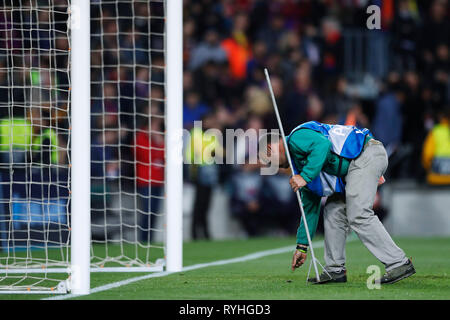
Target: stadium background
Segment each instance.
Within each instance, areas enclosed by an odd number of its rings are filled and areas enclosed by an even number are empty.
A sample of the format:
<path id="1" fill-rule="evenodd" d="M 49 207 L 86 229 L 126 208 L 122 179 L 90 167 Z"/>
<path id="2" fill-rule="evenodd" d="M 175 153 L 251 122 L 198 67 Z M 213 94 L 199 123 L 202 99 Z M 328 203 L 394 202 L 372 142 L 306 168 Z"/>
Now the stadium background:
<path id="1" fill-rule="evenodd" d="M 370 128 L 376 138 L 383 142 L 389 154 L 390 165 L 386 174 L 387 184 L 381 189 L 374 209 L 392 233 L 404 235 L 444 235 L 449 233 L 448 214 L 443 207 L 433 206 L 433 200 L 444 205 L 449 193 L 449 179 L 437 183 L 428 177 L 432 152 L 425 142 L 429 134 L 448 112 L 449 98 L 449 51 L 450 31 L 448 1 L 325 1 L 213 1 L 184 1 L 184 128 L 191 129 L 194 120 L 206 120 L 209 126 L 224 130 L 228 128 L 277 128 L 263 73 L 264 66 L 270 70 L 276 98 L 287 133 L 300 123 L 312 120 L 328 123 L 347 124 Z M 221 165 L 207 170 L 217 173 L 217 182 L 203 182 L 190 173 L 197 168 L 185 167 L 187 186 L 198 190 L 202 198 L 186 209 L 188 215 L 194 210 L 196 225 L 202 224 L 202 216 L 207 215 L 216 222 L 209 222 L 210 228 L 216 230 L 216 236 L 222 230 L 214 225 L 228 213 L 221 208 L 227 203 L 232 218 L 240 222 L 247 235 L 276 234 L 293 234 L 298 217 L 295 200 L 287 185 L 287 177 L 277 176 L 260 177 L 258 167 L 248 165 L 238 166 Z M 366 8 L 372 4 L 380 5 L 382 30 L 369 30 L 366 26 L 367 17 Z M 224 191 L 216 193 L 217 201 L 207 209 L 211 188 Z M 223 231 L 221 237 L 228 237 Z"/>
<path id="2" fill-rule="evenodd" d="M 448 112 L 450 86 L 449 77 L 449 49 L 450 29 L 448 0 L 392 0 L 375 1 L 351 0 L 332 1 L 286 0 L 265 1 L 257 0 L 185 0 L 183 30 L 184 89 L 183 126 L 190 131 L 195 120 L 203 120 L 203 129 L 216 128 L 224 131 L 229 128 L 277 128 L 263 73 L 264 66 L 270 70 L 275 94 L 287 132 L 302 122 L 313 120 L 329 123 L 348 124 L 369 128 L 388 150 L 390 165 L 386 175 L 387 183 L 381 189 L 374 209 L 391 232 L 402 235 L 450 235 L 450 228 L 446 211 L 450 181 L 448 177 L 437 183 L 428 178 L 434 151 L 428 135 Z M 150 160 L 145 158 L 145 148 L 163 149 L 164 39 L 163 7 L 161 1 L 147 4 L 103 3 L 93 1 L 91 5 L 92 88 L 92 169 L 92 220 L 99 225 L 106 209 L 111 217 L 118 206 L 125 212 L 134 211 L 134 201 L 121 194 L 134 189 L 144 197 L 148 195 L 148 166 L 134 166 L 133 157 L 142 162 L 163 163 L 164 152 L 152 152 Z M 185 165 L 184 189 L 185 239 L 228 238 L 264 235 L 293 235 L 299 218 L 294 195 L 289 189 L 286 175 L 260 177 L 258 167 L 253 165 Z M 67 39 L 56 36 L 67 31 L 65 23 L 54 24 L 55 32 L 40 24 L 40 32 L 32 31 L 33 27 L 49 19 L 44 10 L 35 17 L 17 11 L 12 15 L 0 15 L 0 105 L 16 104 L 18 116 L 26 117 L 23 105 L 29 105 L 30 95 L 42 100 L 55 100 L 57 108 L 49 108 L 57 122 L 50 124 L 58 131 L 60 146 L 67 147 L 67 73 L 58 71 L 54 78 L 42 73 L 38 75 L 23 57 L 27 48 L 50 48 L 53 40 L 60 53 L 54 63 L 60 71 L 68 62 Z M 162 167 L 151 165 L 151 177 L 151 212 L 162 211 Z M 381 7 L 381 30 L 368 30 L 366 9 L 371 3 Z M 27 84 L 35 85 L 40 76 L 41 86 L 57 81 L 58 93 L 43 90 L 33 94 L 27 91 Z M 152 135 L 134 134 L 135 130 L 144 129 L 149 117 L 134 116 L 132 112 L 151 113 Z M 8 39 L 10 25 L 28 20 L 27 33 L 13 28 Z M 237 159 L 245 159 L 248 154 L 245 146 L 235 151 Z M 52 59 L 41 57 L 38 62 L 42 70 L 49 67 Z M 102 238 L 105 230 L 93 227 L 93 238 Z M 67 158 L 63 154 L 59 160 L 61 168 L 67 166 Z M 0 108 L 1 118 L 9 117 L 8 108 Z M 64 7 L 66 0 L 54 0 L 55 7 Z M 8 48 L 17 53 L 8 59 Z M 133 8 L 138 17 L 130 20 Z M 61 182 L 68 175 L 60 174 Z M 162 233 L 155 236 L 162 241 Z M 150 58 L 151 66 L 145 67 Z"/>
<path id="3" fill-rule="evenodd" d="M 393 235 L 426 236 L 450 236 L 448 213 L 450 180 L 432 183 L 429 173 L 433 150 L 427 143 L 430 134 L 449 112 L 449 3 L 444 0 L 363 1 L 255 0 L 184 0 L 183 48 L 184 128 L 191 130 L 194 120 L 202 120 L 205 128 L 277 128 L 263 73 L 264 66 L 270 70 L 276 97 L 287 131 L 301 122 L 311 120 L 368 127 L 385 144 L 390 156 L 390 166 L 376 202 L 375 210 Z M 184 246 L 184 266 L 225 259 L 282 246 L 286 246 L 285 256 L 275 256 L 261 260 L 191 272 L 181 284 L 177 276 L 155 279 L 90 297 L 131 299 L 154 298 L 192 299 L 229 298 L 296 299 L 301 298 L 449 298 L 446 290 L 448 259 L 443 253 L 448 246 L 448 238 L 397 238 L 401 247 L 417 257 L 418 275 L 411 281 L 377 293 L 366 290 L 366 266 L 376 262 L 357 240 L 348 245 L 351 288 L 347 290 L 324 287 L 303 291 L 303 282 L 286 272 L 299 216 L 297 204 L 284 175 L 261 177 L 257 165 L 184 165 L 184 236 L 187 241 Z M 130 132 L 143 128 L 147 118 L 137 119 L 130 116 L 132 105 L 140 111 L 150 110 L 153 129 L 150 144 L 156 148 L 162 148 L 162 130 L 164 63 L 161 52 L 164 48 L 162 19 L 149 18 L 145 5 L 134 8 L 140 17 L 131 22 L 132 10 L 126 3 L 99 5 L 99 1 L 92 1 L 92 123 L 92 213 L 108 211 L 112 215 L 119 199 L 114 194 L 118 189 L 124 193 L 135 188 L 136 180 L 147 181 L 149 177 L 132 165 L 131 156 L 142 146 L 148 146 L 149 137 L 144 135 L 135 140 Z M 34 80 L 53 81 L 43 73 L 34 79 L 31 65 L 23 65 L 22 49 L 32 47 L 47 48 L 56 36 L 50 31 L 32 32 L 33 24 L 49 19 L 43 11 L 35 17 L 0 15 L 0 105 L 29 106 L 27 83 L 36 84 Z M 381 7 L 382 30 L 368 30 L 366 9 L 371 3 Z M 59 122 L 52 124 L 62 137 L 60 143 L 67 144 L 67 111 L 62 103 L 57 109 Z M 52 100 L 63 103 L 69 83 L 64 72 L 56 75 L 59 90 Z M 93 275 L 93 287 L 125 279 L 130 275 Z M 68 65 L 67 42 L 59 38 L 55 46 L 63 52 L 56 60 L 57 67 Z M 158 199 L 163 173 L 159 170 L 151 171 L 153 199 Z M 13 21 L 30 21 L 28 33 L 10 29 Z M 164 15 L 160 2 L 151 3 L 152 17 Z M 124 212 L 135 210 L 121 194 L 121 208 Z M 151 163 L 163 162 L 163 152 L 152 152 Z M 153 201 L 151 211 L 162 211 L 162 201 Z M 39 62 L 41 69 L 50 68 L 50 62 L 44 56 Z M 62 33 L 67 31 L 65 24 L 52 26 Z M 244 148 L 235 155 L 245 159 L 248 150 Z M 55 7 L 64 6 L 65 0 L 54 0 Z M 148 51 L 153 65 L 148 68 L 140 64 L 149 61 Z M 101 238 L 102 234 L 93 228 L 93 238 Z M 0 108 L 2 118 L 9 117 L 5 108 Z M 67 159 L 60 157 L 61 167 L 67 166 Z M 307 274 L 303 268 L 294 276 Z M 44 98 L 54 94 L 43 90 Z M 236 237 L 229 241 L 208 241 Z M 18 108 L 19 115 L 25 116 L 23 109 Z M 245 241 L 240 239 L 267 235 Z M 318 257 L 323 253 L 318 245 Z"/>

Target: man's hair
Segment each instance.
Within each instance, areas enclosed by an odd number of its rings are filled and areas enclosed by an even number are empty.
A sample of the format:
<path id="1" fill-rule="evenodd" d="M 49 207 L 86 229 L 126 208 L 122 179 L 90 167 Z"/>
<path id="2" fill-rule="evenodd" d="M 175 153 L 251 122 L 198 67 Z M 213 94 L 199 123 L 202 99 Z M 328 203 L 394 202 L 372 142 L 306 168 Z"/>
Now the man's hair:
<path id="1" fill-rule="evenodd" d="M 280 134 L 278 133 L 269 132 L 264 134 L 259 137 L 258 144 L 258 157 L 261 163 L 265 164 L 269 164 L 270 160 L 267 154 L 267 148 L 269 144 L 278 144 L 280 139 L 282 138 Z"/>

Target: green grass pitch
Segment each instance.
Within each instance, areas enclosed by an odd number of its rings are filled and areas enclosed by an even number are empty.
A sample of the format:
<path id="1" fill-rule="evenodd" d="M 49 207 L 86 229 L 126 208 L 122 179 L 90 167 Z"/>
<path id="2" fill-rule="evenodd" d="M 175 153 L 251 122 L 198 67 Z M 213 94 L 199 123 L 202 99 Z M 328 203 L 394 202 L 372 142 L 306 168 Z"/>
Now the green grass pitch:
<path id="1" fill-rule="evenodd" d="M 379 289 L 369 290 L 366 285 L 368 275 L 366 271 L 369 265 L 379 265 L 384 273 L 384 268 L 356 238 L 348 243 L 346 252 L 347 256 L 348 282 L 343 284 L 306 285 L 306 277 L 310 260 L 301 268 L 294 272 L 290 271 L 291 252 L 276 254 L 248 261 L 204 268 L 177 273 L 162 277 L 147 279 L 116 288 L 76 298 L 77 299 L 124 299 L 128 300 L 153 299 L 176 300 L 181 299 L 262 300 L 347 299 L 427 299 L 450 299 L 450 238 L 395 238 L 396 242 L 413 260 L 417 273 L 409 278 L 394 284 L 383 286 Z M 247 240 L 205 241 L 188 242 L 184 244 L 184 266 L 238 257 L 261 251 L 293 245 L 295 238 L 256 238 Z M 143 275 L 140 273 L 92 273 L 91 278 L 91 287 L 95 288 L 110 283 Z M 0 295 L 0 299 L 41 299 L 49 296 L 41 295 Z M 316 255 L 323 263 L 323 248 L 316 248 Z"/>

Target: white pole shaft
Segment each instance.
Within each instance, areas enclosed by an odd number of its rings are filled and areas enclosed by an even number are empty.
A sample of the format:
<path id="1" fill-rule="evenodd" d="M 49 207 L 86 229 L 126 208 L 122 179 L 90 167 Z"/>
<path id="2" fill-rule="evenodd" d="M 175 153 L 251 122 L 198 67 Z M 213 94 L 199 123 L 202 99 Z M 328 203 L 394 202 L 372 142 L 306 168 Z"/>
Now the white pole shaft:
<path id="1" fill-rule="evenodd" d="M 72 0 L 71 15 L 71 125 L 71 233 L 71 291 L 75 294 L 88 294 L 90 289 L 90 243 L 91 237 L 90 214 L 90 88 L 90 1 L 84 0 Z"/>
<path id="2" fill-rule="evenodd" d="M 269 74 L 267 69 L 264 69 L 265 74 L 273 104 L 274 109 L 280 130 L 285 150 L 287 158 L 292 174 L 294 175 L 293 165 L 285 135 L 281 119 L 278 109 L 270 79 Z M 317 281 L 319 281 L 319 275 L 311 239 L 310 237 L 309 230 L 304 211 L 299 190 L 297 190 L 296 194 L 301 213 L 301 216 L 303 220 L 308 242 L 310 248 L 313 265 L 315 270 L 316 276 Z"/>
<path id="3" fill-rule="evenodd" d="M 182 124 L 183 114 L 182 110 L 183 94 L 182 77 L 183 73 L 182 58 L 182 25 L 183 19 L 182 15 L 183 9 L 182 5 L 183 1 L 177 0 L 167 0 L 166 15 L 167 13 L 166 26 L 166 112 L 166 207 L 167 212 L 166 217 L 166 270 L 176 272 L 182 270 L 182 263 L 183 229 L 182 217 L 183 187 L 182 136 Z"/>

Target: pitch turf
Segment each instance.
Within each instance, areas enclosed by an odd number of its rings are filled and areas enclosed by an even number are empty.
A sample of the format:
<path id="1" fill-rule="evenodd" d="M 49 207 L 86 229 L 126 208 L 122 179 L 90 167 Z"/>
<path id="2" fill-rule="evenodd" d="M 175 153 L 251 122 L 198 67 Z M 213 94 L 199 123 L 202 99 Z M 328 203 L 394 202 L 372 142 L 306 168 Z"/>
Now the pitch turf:
<path id="1" fill-rule="evenodd" d="M 289 268 L 291 257 L 290 252 L 276 254 L 248 261 L 208 267 L 140 281 L 116 288 L 80 297 L 76 299 L 162 299 L 166 300 L 189 299 L 249 300 L 284 299 L 290 300 L 321 299 L 450 299 L 450 238 L 396 238 L 396 242 L 413 260 L 417 273 L 409 278 L 394 284 L 383 286 L 379 289 L 368 290 L 366 283 L 369 274 L 366 273 L 367 267 L 374 264 L 380 266 L 383 273 L 383 267 L 367 250 L 357 238 L 347 244 L 347 256 L 348 282 L 344 284 L 309 285 L 305 283 L 309 263 L 292 273 Z M 292 245 L 295 238 L 256 238 L 251 240 L 207 241 L 189 242 L 184 244 L 184 266 L 187 266 L 243 256 L 252 253 Z M 143 274 L 129 273 L 108 274 L 102 273 L 93 273 L 91 279 L 91 287 L 93 288 L 125 279 L 141 276 Z M 0 299 L 38 299 L 48 297 L 41 295 L 0 295 Z M 316 248 L 316 254 L 323 263 L 323 248 Z"/>

